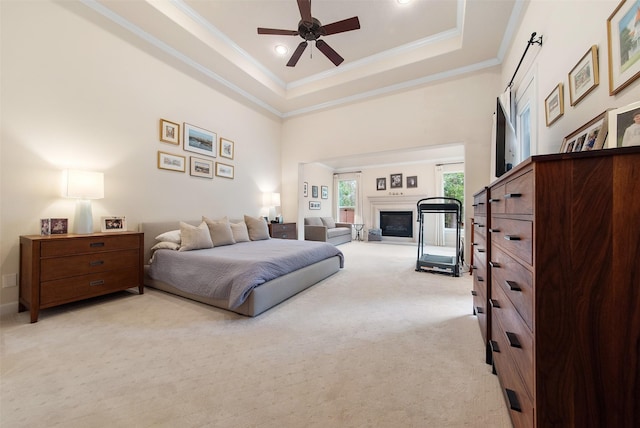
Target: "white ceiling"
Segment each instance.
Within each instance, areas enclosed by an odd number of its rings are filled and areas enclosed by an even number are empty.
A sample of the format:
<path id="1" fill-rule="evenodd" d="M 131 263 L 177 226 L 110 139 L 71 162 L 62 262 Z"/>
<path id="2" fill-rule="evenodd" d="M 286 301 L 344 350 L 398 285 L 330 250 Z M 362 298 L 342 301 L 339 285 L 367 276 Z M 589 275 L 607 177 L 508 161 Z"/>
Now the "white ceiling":
<path id="1" fill-rule="evenodd" d="M 500 64 L 524 0 L 412 0 L 409 4 L 401 5 L 395 0 L 312 0 L 311 14 L 325 25 L 358 15 L 361 29 L 321 37 L 346 60 L 336 68 L 311 42 L 295 67 L 287 67 L 286 62 L 302 39 L 298 36 L 258 35 L 257 27 L 297 30 L 300 14 L 296 0 L 81 0 L 84 4 L 107 18 L 96 22 L 119 34 L 180 69 L 185 69 L 213 87 L 281 117 L 287 117 L 356 100 L 426 84 L 432 81 L 482 69 Z M 284 57 L 277 56 L 273 50 L 276 44 L 288 45 L 289 53 Z"/>

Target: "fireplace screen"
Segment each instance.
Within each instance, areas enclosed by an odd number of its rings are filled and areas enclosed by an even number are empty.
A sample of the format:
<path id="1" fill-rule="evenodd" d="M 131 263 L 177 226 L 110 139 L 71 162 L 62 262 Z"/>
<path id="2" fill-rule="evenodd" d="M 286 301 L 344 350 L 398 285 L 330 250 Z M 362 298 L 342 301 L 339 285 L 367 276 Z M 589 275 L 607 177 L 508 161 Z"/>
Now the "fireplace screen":
<path id="1" fill-rule="evenodd" d="M 380 227 L 382 230 L 382 236 L 395 237 L 400 237 L 413 238 L 413 211 L 380 211 Z"/>

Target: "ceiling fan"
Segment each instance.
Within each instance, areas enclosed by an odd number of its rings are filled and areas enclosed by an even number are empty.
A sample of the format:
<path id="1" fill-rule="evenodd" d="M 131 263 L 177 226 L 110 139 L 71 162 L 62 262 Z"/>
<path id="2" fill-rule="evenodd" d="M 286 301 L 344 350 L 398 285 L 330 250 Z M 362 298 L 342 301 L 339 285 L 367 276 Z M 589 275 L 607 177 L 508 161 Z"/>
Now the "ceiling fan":
<path id="1" fill-rule="evenodd" d="M 294 67 L 308 45 L 308 41 L 315 41 L 317 48 L 330 60 L 337 66 L 345 60 L 323 40 L 319 39 L 320 37 L 338 33 L 360 29 L 360 25 L 358 16 L 325 25 L 311 15 L 311 0 L 297 0 L 299 10 L 302 19 L 298 22 L 298 30 L 285 30 L 265 28 L 257 28 L 258 34 L 273 35 L 289 35 L 294 36 L 298 35 L 304 39 L 298 46 L 290 59 L 286 65 L 290 67 Z"/>

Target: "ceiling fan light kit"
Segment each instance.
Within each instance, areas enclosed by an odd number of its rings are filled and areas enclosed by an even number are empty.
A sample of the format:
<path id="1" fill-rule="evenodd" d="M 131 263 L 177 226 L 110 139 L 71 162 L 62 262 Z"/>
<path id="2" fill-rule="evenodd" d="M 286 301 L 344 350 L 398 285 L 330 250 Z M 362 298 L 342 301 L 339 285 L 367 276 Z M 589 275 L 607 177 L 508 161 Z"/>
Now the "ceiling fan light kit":
<path id="1" fill-rule="evenodd" d="M 298 24 L 298 31 L 264 28 L 259 27 L 257 30 L 258 34 L 267 35 L 278 35 L 299 36 L 305 40 L 299 44 L 286 65 L 290 67 L 294 67 L 307 47 L 309 41 L 315 41 L 316 47 L 336 66 L 340 65 L 344 60 L 340 55 L 323 40 L 319 37 L 360 29 L 360 24 L 357 16 L 329 24 L 323 26 L 320 21 L 311 15 L 311 0 L 297 0 L 301 18 Z"/>

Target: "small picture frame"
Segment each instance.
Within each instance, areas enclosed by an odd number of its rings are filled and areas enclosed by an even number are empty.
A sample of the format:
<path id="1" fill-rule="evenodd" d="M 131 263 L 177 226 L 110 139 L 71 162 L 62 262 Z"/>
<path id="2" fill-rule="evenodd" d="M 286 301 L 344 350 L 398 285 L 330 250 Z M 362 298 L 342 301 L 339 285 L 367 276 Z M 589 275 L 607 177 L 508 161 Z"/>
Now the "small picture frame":
<path id="1" fill-rule="evenodd" d="M 617 109 L 608 110 L 608 140 L 607 147 L 610 148 L 636 146 L 640 146 L 640 101 Z"/>
<path id="2" fill-rule="evenodd" d="M 309 209 L 312 210 L 320 210 L 321 208 L 321 202 L 319 201 L 309 201 Z"/>
<path id="3" fill-rule="evenodd" d="M 384 178 L 377 178 L 376 181 L 376 190 L 380 191 L 385 190 L 386 190 L 386 177 L 382 177 Z"/>
<path id="4" fill-rule="evenodd" d="M 165 119 L 160 119 L 160 141 L 172 144 L 179 145 L 180 143 L 180 125 L 176 123 L 169 121 Z"/>
<path id="5" fill-rule="evenodd" d="M 179 172 L 185 172 L 186 168 L 185 164 L 186 160 L 185 156 L 171 154 L 166 152 L 158 151 L 158 156 L 157 165 L 159 169 L 163 169 L 168 170 Z"/>
<path id="6" fill-rule="evenodd" d="M 403 174 L 391 174 L 390 177 L 390 188 L 402 188 L 403 186 Z"/>
<path id="7" fill-rule="evenodd" d="M 183 141 L 183 149 L 185 150 L 212 157 L 217 157 L 217 133 L 189 124 L 185 122 L 183 125 L 184 130 Z"/>
<path id="8" fill-rule="evenodd" d="M 585 151 L 598 150 L 603 148 L 608 133 L 607 124 L 607 110 L 588 122 L 570 134 L 565 137 L 561 146 L 560 153 L 566 153 Z"/>
<path id="9" fill-rule="evenodd" d="M 564 113 L 563 85 L 562 83 L 559 83 L 552 91 L 545 100 L 545 108 L 546 126 L 548 127 L 560 118 Z"/>
<path id="10" fill-rule="evenodd" d="M 40 235 L 43 236 L 47 236 L 51 235 L 51 221 L 50 217 L 45 219 L 40 219 Z"/>
<path id="11" fill-rule="evenodd" d="M 219 150 L 220 157 L 230 159 L 234 159 L 234 142 L 230 140 L 221 137 L 220 140 L 220 152 Z"/>
<path id="12" fill-rule="evenodd" d="M 216 162 L 215 169 L 215 175 L 223 178 L 234 179 L 234 166 L 232 165 L 225 164 L 220 162 Z"/>
<path id="13" fill-rule="evenodd" d="M 212 160 L 191 156 L 190 159 L 190 175 L 192 176 L 213 179 L 214 173 L 214 166 Z"/>
<path id="14" fill-rule="evenodd" d="M 51 224 L 50 233 L 53 235 L 63 234 L 67 234 L 68 232 L 68 219 L 66 218 L 51 218 Z"/>
<path id="15" fill-rule="evenodd" d="M 312 197 L 314 198 L 318 198 L 318 186 L 314 186 L 316 185 L 312 186 Z"/>
<path id="16" fill-rule="evenodd" d="M 126 224 L 126 220 L 125 216 L 119 217 L 110 216 L 112 217 L 101 217 L 101 232 L 121 232 L 127 230 Z"/>
<path id="17" fill-rule="evenodd" d="M 417 176 L 410 176 L 406 177 L 406 187 L 409 188 L 416 188 L 418 187 L 417 180 Z"/>
<path id="18" fill-rule="evenodd" d="M 593 45 L 585 54 L 576 65 L 568 74 L 570 101 L 571 107 L 577 104 L 599 84 L 598 57 L 598 49 L 597 45 Z"/>
<path id="19" fill-rule="evenodd" d="M 321 186 L 321 199 L 328 199 L 328 186 Z"/>
<path id="20" fill-rule="evenodd" d="M 303 197 L 308 197 L 308 182 L 304 182 L 303 185 Z"/>
<path id="21" fill-rule="evenodd" d="M 634 81 L 640 77 L 640 57 L 635 50 L 637 47 L 631 36 L 633 23 L 636 22 L 636 33 L 635 37 L 637 38 L 637 15 L 640 4 L 639 0 L 622 0 L 607 20 L 608 57 L 609 79 L 609 94 L 614 95 L 618 93 L 628 86 Z"/>

